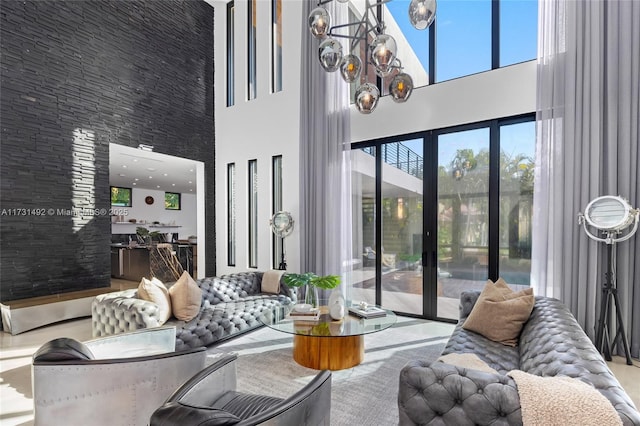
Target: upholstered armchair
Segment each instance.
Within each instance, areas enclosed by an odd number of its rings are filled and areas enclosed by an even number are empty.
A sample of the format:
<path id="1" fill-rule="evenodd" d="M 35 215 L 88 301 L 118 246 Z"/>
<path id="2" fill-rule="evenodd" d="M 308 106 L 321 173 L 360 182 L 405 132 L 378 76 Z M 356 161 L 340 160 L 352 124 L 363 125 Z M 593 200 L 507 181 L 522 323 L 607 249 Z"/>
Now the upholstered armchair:
<path id="1" fill-rule="evenodd" d="M 59 338 L 46 343 L 34 353 L 32 365 L 32 379 L 35 426 L 61 422 L 68 426 L 81 425 L 103 426 L 124 425 L 147 425 L 151 415 L 177 387 L 204 368 L 206 356 L 205 348 L 198 348 L 175 352 L 175 327 L 159 327 L 105 337 L 82 343 L 70 338 Z"/>
<path id="2" fill-rule="evenodd" d="M 164 404 L 152 414 L 150 426 L 179 426 L 190 425 L 209 426 L 232 425 L 242 426 L 257 425 L 288 426 L 330 426 L 331 390 L 331 372 L 327 370 L 321 371 L 305 386 L 297 392 L 285 399 L 262 395 L 243 393 L 236 390 L 236 354 L 225 354 L 211 365 L 196 375 L 173 393 Z"/>

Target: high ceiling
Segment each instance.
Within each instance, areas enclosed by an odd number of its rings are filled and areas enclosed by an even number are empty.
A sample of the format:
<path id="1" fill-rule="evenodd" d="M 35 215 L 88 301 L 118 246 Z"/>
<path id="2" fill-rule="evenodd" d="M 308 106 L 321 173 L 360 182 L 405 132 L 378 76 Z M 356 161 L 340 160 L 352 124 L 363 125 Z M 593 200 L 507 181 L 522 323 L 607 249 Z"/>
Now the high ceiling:
<path id="1" fill-rule="evenodd" d="M 110 144 L 110 185 L 123 187 L 147 189 L 170 192 L 187 193 L 196 193 L 196 162 L 140 149 L 133 148 L 115 144 Z"/>

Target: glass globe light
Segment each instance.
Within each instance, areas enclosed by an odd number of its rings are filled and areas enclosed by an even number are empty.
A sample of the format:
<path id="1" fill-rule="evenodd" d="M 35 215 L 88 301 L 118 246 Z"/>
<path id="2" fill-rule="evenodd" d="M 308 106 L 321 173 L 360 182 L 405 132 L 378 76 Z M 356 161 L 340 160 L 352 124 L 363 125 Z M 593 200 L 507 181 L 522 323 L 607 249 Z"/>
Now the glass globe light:
<path id="1" fill-rule="evenodd" d="M 329 13 L 325 8 L 321 7 L 317 7 L 310 12 L 308 19 L 309 29 L 312 35 L 316 38 L 321 39 L 325 37 L 328 33 L 330 29 L 331 23 L 331 17 Z"/>
<path id="2" fill-rule="evenodd" d="M 319 60 L 323 69 L 328 72 L 335 72 L 339 67 L 343 57 L 342 50 L 342 45 L 336 40 L 328 36 L 325 40 L 320 43 L 319 48 Z"/>
<path id="3" fill-rule="evenodd" d="M 351 54 L 348 55 L 344 56 L 340 64 L 340 72 L 345 82 L 350 83 L 354 82 L 360 75 L 362 67 L 362 61 L 358 56 Z"/>
<path id="4" fill-rule="evenodd" d="M 369 114 L 374 111 L 377 105 L 380 95 L 378 88 L 374 85 L 370 83 L 364 83 L 357 88 L 355 94 L 355 104 L 358 111 L 364 114 Z"/>
<path id="5" fill-rule="evenodd" d="M 393 100 L 397 103 L 402 103 L 409 99 L 412 92 L 414 85 L 411 76 L 405 73 L 399 73 L 392 79 L 389 85 L 389 92 Z"/>
<path id="6" fill-rule="evenodd" d="M 412 0 L 409 6 L 408 12 L 409 14 L 409 20 L 414 27 L 419 30 L 423 30 L 430 26 L 435 18 L 436 8 L 436 0 Z"/>
<path id="7" fill-rule="evenodd" d="M 391 71 L 391 66 L 394 62 L 397 52 L 397 46 L 395 40 L 390 35 L 384 34 L 379 34 L 372 42 L 370 48 L 370 56 L 373 64 L 378 72 L 385 76 Z"/>

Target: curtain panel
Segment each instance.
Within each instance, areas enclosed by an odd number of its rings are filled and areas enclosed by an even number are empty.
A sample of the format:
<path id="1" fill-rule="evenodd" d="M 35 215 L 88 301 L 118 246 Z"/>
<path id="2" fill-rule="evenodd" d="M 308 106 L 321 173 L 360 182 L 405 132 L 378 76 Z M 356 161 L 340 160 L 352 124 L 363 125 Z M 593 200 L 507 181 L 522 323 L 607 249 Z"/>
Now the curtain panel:
<path id="1" fill-rule="evenodd" d="M 562 0 L 539 0 L 539 13 L 536 171 L 534 193 L 534 230 L 532 261 L 532 285 L 537 294 L 557 297 L 567 304 L 587 334 L 594 340 L 603 283 L 607 267 L 606 244 L 590 240 L 578 224 L 577 216 L 593 198 L 605 195 L 619 195 L 627 198 L 633 207 L 640 205 L 639 167 L 640 77 L 640 2 L 629 0 L 580 1 Z M 629 240 L 617 244 L 616 281 L 625 328 L 633 357 L 638 358 L 640 353 L 640 272 L 640 235 L 636 235 Z M 610 337 L 615 335 L 615 321 L 612 315 Z M 622 354 L 622 344 L 617 344 L 618 353 Z"/>
<path id="2" fill-rule="evenodd" d="M 305 1 L 302 18 L 301 85 L 300 172 L 300 252 L 301 272 L 314 272 L 319 275 L 343 275 L 343 290 L 348 279 L 351 256 L 351 203 L 350 134 L 349 87 L 340 77 L 338 72 L 330 73 L 323 71 L 318 60 L 318 41 L 311 35 L 306 23 L 310 12 L 315 6 L 315 2 Z M 344 22 L 348 19 L 346 4 L 332 2 L 326 6 L 335 23 Z"/>

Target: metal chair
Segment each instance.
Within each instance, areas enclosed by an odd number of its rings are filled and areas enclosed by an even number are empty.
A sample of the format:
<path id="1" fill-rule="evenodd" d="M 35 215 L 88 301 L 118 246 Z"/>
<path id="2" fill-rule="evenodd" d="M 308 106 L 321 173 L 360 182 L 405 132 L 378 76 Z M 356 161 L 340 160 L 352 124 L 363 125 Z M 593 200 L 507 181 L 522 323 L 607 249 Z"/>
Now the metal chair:
<path id="1" fill-rule="evenodd" d="M 82 343 L 70 338 L 59 338 L 46 343 L 34 353 L 32 365 L 32 382 L 34 405 L 34 425 L 51 424 L 52 419 L 64 419 L 64 425 L 79 425 L 105 426 L 122 425 L 147 425 L 150 416 L 178 386 L 205 367 L 206 351 L 204 347 L 175 352 L 175 327 L 159 327 L 105 337 Z"/>
<path id="2" fill-rule="evenodd" d="M 151 417 L 150 426 L 186 426 L 190 425 L 209 426 L 232 425 L 242 426 L 257 425 L 288 426 L 330 426 L 331 393 L 331 372 L 327 370 L 321 371 L 304 387 L 289 397 L 284 399 L 265 395 L 260 395 L 238 392 L 236 388 L 236 354 L 226 354 L 213 364 L 196 375 L 177 390 Z"/>

